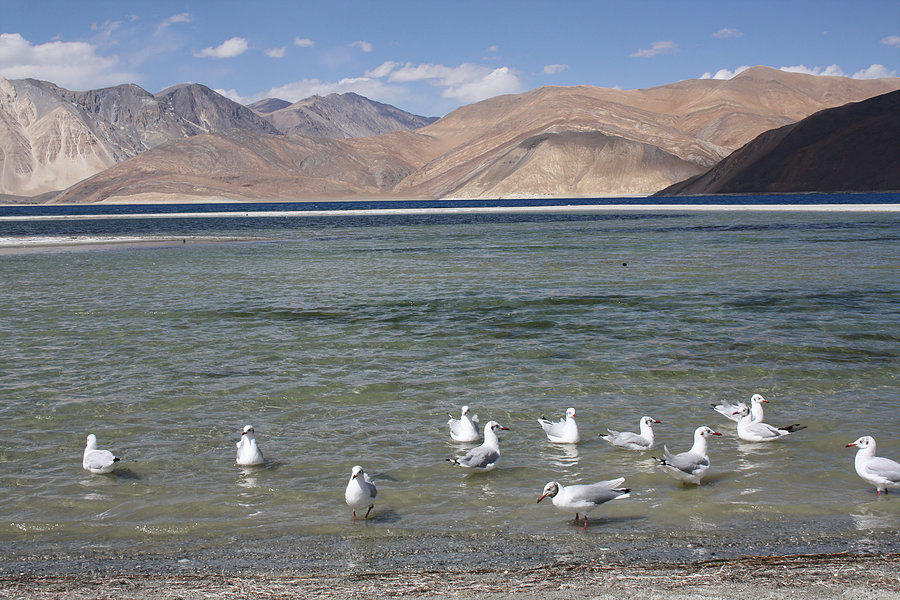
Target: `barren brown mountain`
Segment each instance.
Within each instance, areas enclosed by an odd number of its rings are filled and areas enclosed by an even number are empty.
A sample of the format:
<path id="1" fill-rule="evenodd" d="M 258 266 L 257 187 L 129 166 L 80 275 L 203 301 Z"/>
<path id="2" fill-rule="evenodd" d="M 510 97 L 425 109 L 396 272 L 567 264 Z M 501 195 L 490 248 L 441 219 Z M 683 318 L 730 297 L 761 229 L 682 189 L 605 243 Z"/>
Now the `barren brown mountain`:
<path id="1" fill-rule="evenodd" d="M 796 123 L 765 132 L 733 153 L 707 172 L 664 189 L 657 195 L 668 195 L 881 191 L 900 191 L 900 90 L 863 101 L 821 111 Z"/>
<path id="2" fill-rule="evenodd" d="M 351 140 L 287 139 L 271 136 L 228 133 L 169 142 L 66 190 L 56 201 L 83 202 L 135 199 L 174 199 L 185 196 L 245 199 L 312 199 L 326 197 L 490 197 L 646 195 L 705 170 L 762 132 L 795 122 L 817 111 L 900 89 L 900 79 L 857 80 L 790 73 L 758 66 L 728 80 L 690 80 L 649 89 L 626 91 L 586 86 L 541 88 L 518 95 L 500 96 L 459 109 L 419 130 Z M 269 162 L 268 154 L 289 158 Z"/>

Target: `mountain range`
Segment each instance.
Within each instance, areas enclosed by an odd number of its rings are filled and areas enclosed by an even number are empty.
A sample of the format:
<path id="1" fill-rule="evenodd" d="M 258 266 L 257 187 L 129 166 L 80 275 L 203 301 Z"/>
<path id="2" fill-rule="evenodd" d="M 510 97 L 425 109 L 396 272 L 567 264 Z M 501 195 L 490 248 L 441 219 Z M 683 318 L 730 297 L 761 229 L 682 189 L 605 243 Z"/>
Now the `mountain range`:
<path id="1" fill-rule="evenodd" d="M 900 78 L 860 80 L 789 73 L 766 67 L 753 67 L 728 80 L 688 80 L 653 88 L 628 91 L 588 86 L 538 88 L 521 94 L 500 96 L 462 107 L 435 121 L 351 94 L 315 97 L 292 104 L 272 98 L 244 107 L 198 84 L 179 85 L 154 95 L 132 85 L 87 92 L 70 92 L 50 83 L 31 80 L 0 80 L 0 145 L 4 158 L 0 178 L 0 192 L 29 196 L 70 186 L 52 199 L 58 202 L 139 201 L 230 198 L 239 200 L 392 197 L 398 198 L 647 195 L 704 172 L 764 132 L 791 125 L 819 111 L 900 89 Z"/>

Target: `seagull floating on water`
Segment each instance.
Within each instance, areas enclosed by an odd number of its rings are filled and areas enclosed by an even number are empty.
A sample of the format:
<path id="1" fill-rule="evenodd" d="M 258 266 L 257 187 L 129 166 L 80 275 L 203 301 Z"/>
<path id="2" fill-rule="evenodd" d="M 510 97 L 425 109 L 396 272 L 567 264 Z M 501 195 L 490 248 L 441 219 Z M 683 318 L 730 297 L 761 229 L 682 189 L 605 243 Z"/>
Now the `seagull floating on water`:
<path id="1" fill-rule="evenodd" d="M 88 471 L 94 474 L 106 474 L 114 471 L 120 459 L 115 457 L 113 453 L 107 450 L 99 450 L 97 447 L 97 437 L 93 434 L 89 434 L 86 440 L 86 444 L 83 456 L 83 468 Z"/>
<path id="2" fill-rule="evenodd" d="M 353 520 L 356 521 L 356 511 L 368 507 L 364 519 L 367 519 L 374 505 L 374 501 L 377 495 L 377 489 L 374 483 L 368 475 L 364 471 L 362 467 L 357 465 L 352 468 L 351 476 L 349 481 L 345 490 L 345 501 L 353 510 Z"/>
<path id="3" fill-rule="evenodd" d="M 735 422 L 739 421 L 738 413 L 748 407 L 743 401 L 736 404 L 732 404 L 726 401 L 720 403 L 711 405 L 715 410 L 724 416 Z M 753 421 L 763 421 L 764 417 L 764 410 L 761 403 L 770 403 L 761 394 L 755 394 L 751 397 L 750 404 L 750 414 Z"/>
<path id="4" fill-rule="evenodd" d="M 499 442 L 496 431 L 501 430 L 509 430 L 509 428 L 501 426 L 498 422 L 492 420 L 487 423 L 484 428 L 484 443 L 481 445 L 471 450 L 461 458 L 449 459 L 445 460 L 466 468 L 472 468 L 480 470 L 489 470 L 493 468 L 500 457 Z"/>
<path id="5" fill-rule="evenodd" d="M 545 485 L 541 496 L 537 499 L 538 503 L 546 497 L 550 497 L 554 506 L 564 511 L 575 512 L 575 522 L 579 521 L 579 513 L 584 514 L 584 527 L 587 527 L 587 513 L 605 502 L 616 499 L 628 498 L 631 490 L 627 488 L 618 488 L 624 481 L 624 477 L 588 485 L 579 485 L 563 486 L 557 482 L 550 482 Z"/>
<path id="6" fill-rule="evenodd" d="M 259 465 L 264 463 L 264 459 L 262 454 L 255 439 L 254 432 L 254 428 L 250 425 L 245 425 L 242 431 L 241 438 L 236 444 L 237 448 L 236 463 L 242 466 L 250 466 Z"/>
<path id="7" fill-rule="evenodd" d="M 742 410 L 734 413 L 741 416 L 737 424 L 737 433 L 739 438 L 746 441 L 755 442 L 759 442 L 772 441 L 786 436 L 792 433 L 807 428 L 798 424 L 793 424 L 788 426 L 777 428 L 761 421 L 755 420 L 750 410 L 745 406 Z"/>
<path id="8" fill-rule="evenodd" d="M 875 456 L 876 448 L 875 439 L 871 436 L 864 436 L 845 446 L 858 448 L 855 460 L 855 470 L 863 480 L 875 486 L 879 496 L 883 491 L 887 495 L 887 487 L 900 487 L 900 463 L 890 459 Z"/>
<path id="9" fill-rule="evenodd" d="M 462 406 L 460 419 L 455 419 L 451 417 L 448 423 L 451 438 L 455 441 L 462 442 L 475 442 L 480 440 L 480 435 L 478 425 L 479 421 L 477 415 L 469 416 L 469 406 Z"/>
<path id="10" fill-rule="evenodd" d="M 710 465 L 708 450 L 707 438 L 712 435 L 721 436 L 722 434 L 706 426 L 699 426 L 694 433 L 694 442 L 691 450 L 672 456 L 664 444 L 664 459 L 652 457 L 659 462 L 666 472 L 685 483 L 693 483 L 699 485 Z"/>
<path id="11" fill-rule="evenodd" d="M 661 422 L 648 416 L 645 416 L 640 419 L 639 425 L 640 429 L 640 434 L 629 432 L 624 432 L 608 429 L 609 434 L 600 434 L 598 436 L 614 446 L 631 450 L 646 450 L 652 448 L 654 444 L 654 433 L 652 428 L 652 424 Z"/>
<path id="12" fill-rule="evenodd" d="M 551 422 L 542 416 L 538 421 L 551 443 L 579 443 L 580 437 L 577 424 L 575 420 L 576 412 L 574 408 L 567 408 L 564 419 L 557 422 Z"/>

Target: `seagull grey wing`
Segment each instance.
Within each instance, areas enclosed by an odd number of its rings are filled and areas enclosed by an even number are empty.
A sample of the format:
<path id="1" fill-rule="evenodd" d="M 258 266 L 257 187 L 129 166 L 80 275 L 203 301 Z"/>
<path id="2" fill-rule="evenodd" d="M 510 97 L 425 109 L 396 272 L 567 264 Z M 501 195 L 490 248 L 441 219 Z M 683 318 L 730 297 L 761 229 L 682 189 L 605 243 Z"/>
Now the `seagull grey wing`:
<path id="1" fill-rule="evenodd" d="M 709 461 L 707 457 L 700 456 L 689 452 L 685 452 L 674 456 L 669 459 L 669 463 L 674 467 L 687 474 L 693 474 L 698 468 L 705 468 L 709 466 Z"/>
<path id="2" fill-rule="evenodd" d="M 481 446 L 473 449 L 457 462 L 463 465 L 475 468 L 484 468 L 498 460 L 500 456 L 499 451 Z"/>
<path id="3" fill-rule="evenodd" d="M 551 422 L 547 421 L 541 423 L 546 433 L 555 437 L 561 437 L 566 433 L 565 426 L 565 421 Z"/>
<path id="4" fill-rule="evenodd" d="M 473 415 L 470 419 L 475 425 L 479 424 L 479 419 L 477 414 L 475 415 Z"/>
<path id="5" fill-rule="evenodd" d="M 866 469 L 875 475 L 886 478 L 887 480 L 895 482 L 900 482 L 900 464 L 893 460 L 881 457 L 875 457 L 868 462 Z"/>
<path id="6" fill-rule="evenodd" d="M 626 444 L 647 445 L 648 443 L 647 439 L 640 435 L 636 434 L 632 432 L 621 432 L 617 437 L 616 441 L 619 443 Z"/>
<path id="7" fill-rule="evenodd" d="M 783 434 L 776 428 L 763 422 L 754 422 L 746 426 L 745 430 L 748 432 L 763 438 L 774 438 L 781 437 Z"/>
<path id="8" fill-rule="evenodd" d="M 83 461 L 85 468 L 93 470 L 108 468 L 116 462 L 115 456 L 110 451 L 104 450 L 95 450 L 85 454 Z"/>
<path id="9" fill-rule="evenodd" d="M 595 504 L 599 504 L 616 498 L 622 495 L 621 491 L 616 491 L 615 488 L 624 482 L 624 477 L 612 480 L 586 485 L 579 485 L 567 487 L 567 494 L 570 500 L 577 502 L 586 502 Z"/>

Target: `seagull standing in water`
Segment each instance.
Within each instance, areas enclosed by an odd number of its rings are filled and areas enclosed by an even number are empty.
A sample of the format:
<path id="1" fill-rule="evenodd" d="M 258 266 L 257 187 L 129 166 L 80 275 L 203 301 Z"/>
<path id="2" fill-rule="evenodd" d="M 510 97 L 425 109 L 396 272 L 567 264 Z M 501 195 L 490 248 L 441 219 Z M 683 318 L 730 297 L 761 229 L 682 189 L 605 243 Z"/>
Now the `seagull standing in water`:
<path id="1" fill-rule="evenodd" d="M 567 408 L 564 419 L 557 422 L 551 422 L 542 416 L 538 421 L 551 443 L 568 443 L 572 444 L 580 442 L 580 436 L 577 424 L 575 420 L 576 412 L 574 408 Z"/>
<path id="2" fill-rule="evenodd" d="M 609 434 L 600 434 L 598 436 L 614 446 L 632 450 L 646 450 L 652 448 L 654 444 L 654 433 L 652 428 L 652 424 L 661 422 L 648 416 L 643 416 L 639 422 L 640 434 L 629 432 L 624 432 L 608 429 Z"/>
<path id="3" fill-rule="evenodd" d="M 455 441 L 462 442 L 474 442 L 479 441 L 480 435 L 478 425 L 479 421 L 477 415 L 469 416 L 470 411 L 468 406 L 462 406 L 460 419 L 455 419 L 451 417 L 448 423 L 451 438 Z"/>
<path id="4" fill-rule="evenodd" d="M 794 432 L 807 428 L 798 424 L 793 424 L 788 426 L 777 428 L 761 421 L 755 420 L 750 410 L 746 407 L 734 414 L 740 416 L 737 426 L 737 433 L 739 438 L 746 441 L 755 442 L 759 442 L 772 441 L 786 436 Z"/>
<path id="5" fill-rule="evenodd" d="M 731 420 L 736 422 L 740 420 L 739 413 L 748 406 L 743 401 L 736 404 L 732 404 L 726 401 L 722 401 L 721 403 L 712 405 L 713 409 Z M 763 421 L 764 417 L 764 410 L 761 403 L 770 403 L 761 394 L 755 394 L 751 397 L 750 404 L 750 414 L 753 421 Z"/>
<path id="6" fill-rule="evenodd" d="M 624 477 L 588 485 L 579 485 L 563 486 L 557 482 L 550 482 L 545 485 L 541 495 L 537 500 L 538 504 L 546 497 L 550 497 L 554 506 L 564 511 L 575 512 L 575 522 L 579 521 L 579 513 L 584 514 L 584 527 L 587 527 L 587 513 L 602 504 L 610 500 L 628 498 L 630 489 L 616 487 L 624 483 Z"/>
<path id="7" fill-rule="evenodd" d="M 250 466 L 259 465 L 264 463 L 264 459 L 262 454 L 255 439 L 254 432 L 254 428 L 250 425 L 245 425 L 242 431 L 241 438 L 236 444 L 237 448 L 236 463 L 242 466 Z"/>
<path id="8" fill-rule="evenodd" d="M 712 435 L 721 436 L 722 434 L 706 426 L 699 426 L 694 433 L 694 442 L 691 450 L 672 456 L 664 444 L 664 459 L 655 458 L 666 472 L 685 483 L 693 483 L 699 485 L 710 465 L 708 450 L 707 438 Z"/>
<path id="9" fill-rule="evenodd" d="M 377 489 L 374 483 L 368 475 L 364 471 L 362 467 L 357 465 L 352 468 L 351 476 L 349 481 L 345 490 L 345 501 L 353 510 L 353 520 L 356 521 L 356 511 L 368 507 L 363 519 L 367 519 L 374 505 L 374 501 L 377 495 Z"/>
<path id="10" fill-rule="evenodd" d="M 864 436 L 845 446 L 858 448 L 855 460 L 855 469 L 858 475 L 865 481 L 875 486 L 879 496 L 883 492 L 887 494 L 887 487 L 900 487 L 900 463 L 890 459 L 875 456 L 876 448 L 875 439 L 871 436 Z"/>
<path id="11" fill-rule="evenodd" d="M 83 468 L 88 471 L 94 474 L 106 474 L 114 471 L 120 459 L 115 457 L 113 453 L 107 450 L 101 450 L 97 448 L 97 437 L 93 434 L 89 434 L 86 439 L 86 444 L 83 456 Z"/>
<path id="12" fill-rule="evenodd" d="M 499 442 L 496 432 L 500 430 L 509 430 L 509 428 L 501 426 L 497 421 L 490 421 L 485 425 L 484 432 L 484 443 L 481 445 L 471 450 L 461 458 L 447 459 L 446 460 L 462 467 L 485 471 L 493 469 L 500 457 Z"/>

